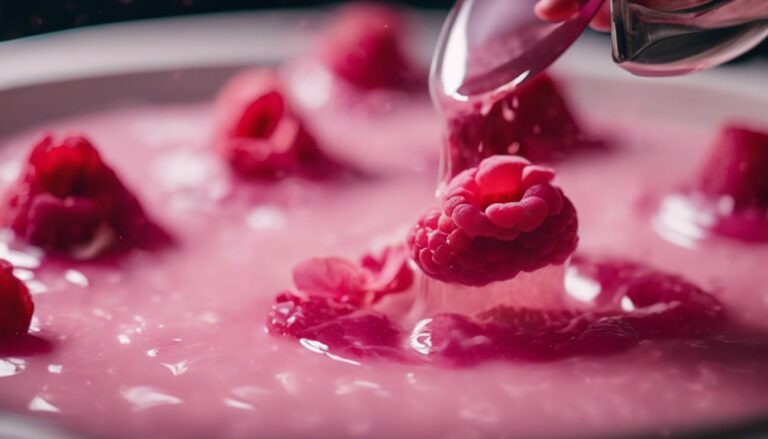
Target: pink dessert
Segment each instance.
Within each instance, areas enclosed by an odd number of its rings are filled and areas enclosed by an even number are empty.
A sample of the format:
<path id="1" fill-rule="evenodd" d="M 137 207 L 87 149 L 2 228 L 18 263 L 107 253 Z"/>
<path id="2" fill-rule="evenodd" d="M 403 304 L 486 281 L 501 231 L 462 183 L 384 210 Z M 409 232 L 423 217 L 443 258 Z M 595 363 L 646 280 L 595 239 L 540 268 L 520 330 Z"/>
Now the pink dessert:
<path id="1" fill-rule="evenodd" d="M 294 104 L 280 75 L 262 70 L 244 73 L 225 85 L 216 103 L 164 105 L 133 104 L 48 122 L 1 140 L 0 172 L 9 193 L 2 207 L 7 228 L 0 239 L 0 305 L 0 408 L 50 421 L 86 437 L 132 438 L 371 437 L 564 437 L 661 435 L 761 419 L 768 411 L 768 326 L 765 322 L 768 291 L 761 268 L 768 263 L 768 246 L 716 232 L 688 247 L 666 234 L 664 200 L 676 196 L 732 197 L 737 214 L 764 208 L 764 138 L 757 132 L 730 129 L 700 173 L 690 157 L 705 157 L 708 145 L 701 128 L 633 120 L 631 124 L 580 112 L 578 125 L 564 94 L 568 89 L 546 76 L 487 112 L 457 122 L 471 141 L 450 144 L 452 163 L 439 198 L 434 198 L 442 123 L 424 94 L 403 100 L 398 91 L 385 92 L 389 111 L 374 114 L 347 107 L 311 109 Z M 583 132 L 609 133 L 613 143 L 599 154 L 581 154 Z M 82 258 L 81 244 L 90 244 L 104 227 L 112 238 Z M 74 128 L 88 135 L 38 141 L 40 131 L 65 132 Z M 172 236 L 161 246 L 143 245 L 145 236 Z M 546 159 L 554 169 L 535 163 Z"/>

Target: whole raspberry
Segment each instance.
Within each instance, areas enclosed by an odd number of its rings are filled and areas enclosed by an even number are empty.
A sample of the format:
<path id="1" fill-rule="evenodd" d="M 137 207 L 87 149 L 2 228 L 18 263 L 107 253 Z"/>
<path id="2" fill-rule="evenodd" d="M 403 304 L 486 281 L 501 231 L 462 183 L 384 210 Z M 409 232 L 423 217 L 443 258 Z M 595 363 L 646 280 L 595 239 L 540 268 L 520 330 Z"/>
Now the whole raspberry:
<path id="1" fill-rule="evenodd" d="M 34 146 L 20 178 L 7 192 L 2 211 L 2 224 L 12 229 L 17 236 L 32 244 L 50 250 L 66 252 L 78 258 L 87 258 L 99 255 L 107 248 L 153 247 L 170 241 L 169 235 L 147 217 L 139 202 L 123 184 L 113 170 L 106 164 L 90 141 L 81 135 L 70 135 L 58 139 L 48 133 Z"/>
<path id="2" fill-rule="evenodd" d="M 586 139 L 576 120 L 557 83 L 548 74 L 542 74 L 526 83 L 522 88 L 511 93 L 498 100 L 486 111 L 477 110 L 454 116 L 449 121 L 449 155 L 446 162 L 448 178 L 454 176 L 466 168 L 477 166 L 481 160 L 493 155 L 506 154 L 517 154 L 534 161 L 552 161 L 560 158 L 577 148 L 593 144 Z"/>
<path id="3" fill-rule="evenodd" d="M 403 20 L 399 13 L 392 8 L 381 4 L 359 4 L 342 8 L 322 41 L 321 56 L 332 72 L 353 86 L 366 90 L 382 88 L 398 88 L 408 85 L 414 75 L 413 68 L 404 51 L 404 36 L 405 32 Z"/>
<path id="4" fill-rule="evenodd" d="M 456 176 L 448 185 L 442 197 L 440 207 L 429 211 L 409 232 L 408 241 L 412 257 L 425 273 L 441 281 L 461 283 L 472 286 L 482 286 L 492 282 L 510 279 L 522 271 L 531 272 L 550 264 L 563 264 L 575 248 L 578 240 L 577 233 L 578 223 L 575 209 L 559 188 L 551 184 L 555 173 L 550 169 L 533 165 L 524 158 L 516 156 L 493 156 L 482 161 L 477 168 L 470 168 Z"/>
<path id="5" fill-rule="evenodd" d="M 704 203 L 696 203 L 709 211 L 712 218 L 711 224 L 706 224 L 710 229 L 720 235 L 752 242 L 768 242 L 768 132 L 740 125 L 730 125 L 723 128 L 708 158 L 700 171 L 691 196 L 704 199 Z"/>
<path id="6" fill-rule="evenodd" d="M 23 334 L 28 331 L 34 309 L 34 305 L 27 288 L 24 283 L 14 276 L 13 271 L 13 267 L 9 262 L 0 259 L 0 338 L 16 335 Z"/>
<path id="7" fill-rule="evenodd" d="M 740 125 L 728 125 L 723 128 L 707 160 L 700 171 L 696 187 L 701 193 L 713 198 L 726 197 L 730 199 L 734 210 L 740 210 L 758 207 L 768 210 L 768 132 Z"/>
<path id="8" fill-rule="evenodd" d="M 266 69 L 258 69 L 241 73 L 232 79 L 224 86 L 217 99 L 215 144 L 235 172 L 243 176 L 257 178 L 277 178 L 309 170 L 321 164 L 326 164 L 327 160 L 321 153 L 314 138 L 309 134 L 300 118 L 293 110 L 286 93 L 284 84 L 274 71 Z"/>

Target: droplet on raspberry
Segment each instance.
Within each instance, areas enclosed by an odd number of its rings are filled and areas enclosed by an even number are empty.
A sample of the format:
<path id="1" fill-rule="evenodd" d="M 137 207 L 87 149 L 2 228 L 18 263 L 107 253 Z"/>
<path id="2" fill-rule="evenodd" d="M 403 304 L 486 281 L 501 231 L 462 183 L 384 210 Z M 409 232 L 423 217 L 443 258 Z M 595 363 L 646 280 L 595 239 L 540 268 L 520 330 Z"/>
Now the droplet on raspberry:
<path id="1" fill-rule="evenodd" d="M 15 277 L 13 273 L 13 267 L 9 262 L 0 259 L 0 338 L 24 334 L 28 331 L 34 310 L 34 305 L 27 288 L 22 281 Z"/>
<path id="2" fill-rule="evenodd" d="M 454 115 L 449 121 L 449 151 L 446 160 L 446 178 L 450 178 L 467 168 L 477 166 L 483 159 L 493 155 L 506 154 L 516 154 L 537 162 L 557 160 L 576 150 L 582 149 L 587 146 L 595 146 L 595 142 L 588 139 L 580 128 L 558 84 L 548 74 L 543 74 L 523 85 L 521 89 L 511 93 L 495 102 L 487 112 L 475 111 L 470 113 Z"/>
<path id="3" fill-rule="evenodd" d="M 321 54 L 323 60 L 334 74 L 353 86 L 366 90 L 385 88 L 403 88 L 414 81 L 414 69 L 405 51 L 405 23 L 398 11 L 383 4 L 359 4 L 343 7 L 338 13 L 322 41 Z"/>
<path id="4" fill-rule="evenodd" d="M 438 280 L 473 286 L 482 286 L 493 282 L 511 279 L 521 272 L 532 272 L 551 264 L 562 264 L 575 249 L 577 242 L 577 218 L 575 209 L 559 188 L 549 183 L 554 176 L 553 171 L 533 165 L 522 157 L 497 155 L 487 158 L 476 168 L 467 169 L 450 181 L 441 197 L 441 206 L 422 217 L 409 233 L 408 242 L 414 260 L 426 274 Z"/>
<path id="5" fill-rule="evenodd" d="M 110 249 L 135 247 L 152 248 L 167 244 L 171 241 L 170 235 L 148 218 L 138 200 L 122 183 L 113 170 L 105 163 L 96 149 L 87 138 L 79 135 L 70 135 L 59 139 L 48 133 L 34 146 L 20 178 L 7 192 L 2 211 L 2 223 L 13 230 L 18 237 L 32 244 L 50 250 L 68 253 L 72 257 L 86 259 L 97 256 Z"/>
<path id="6" fill-rule="evenodd" d="M 334 165 L 320 150 L 316 142 L 292 107 L 282 81 L 274 71 L 266 69 L 245 71 L 234 77 L 224 86 L 217 99 L 215 144 L 235 172 L 245 177 L 273 179 L 297 173 L 317 172 Z"/>

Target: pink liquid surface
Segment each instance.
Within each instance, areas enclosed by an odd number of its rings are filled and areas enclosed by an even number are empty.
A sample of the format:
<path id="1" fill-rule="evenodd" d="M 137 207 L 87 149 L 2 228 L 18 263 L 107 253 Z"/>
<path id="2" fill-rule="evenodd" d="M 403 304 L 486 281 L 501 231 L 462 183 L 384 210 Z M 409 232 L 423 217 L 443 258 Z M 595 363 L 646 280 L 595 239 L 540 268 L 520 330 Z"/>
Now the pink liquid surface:
<path id="1" fill-rule="evenodd" d="M 178 237 L 179 247 L 155 254 L 134 253 L 113 267 L 89 263 L 38 261 L 33 252 L 1 254 L 18 265 L 35 293 L 34 334 L 55 344 L 50 354 L 0 357 L 0 408 L 59 422 L 72 430 L 100 437 L 232 437 L 446 437 L 550 437 L 660 433 L 747 419 L 768 413 L 768 380 L 766 360 L 713 355 L 687 342 L 653 342 L 619 355 L 602 358 L 577 358 L 545 364 L 488 363 L 476 367 L 453 369 L 330 357 L 302 347 L 299 343 L 266 335 L 263 322 L 275 295 L 290 286 L 290 268 L 302 259 L 320 254 L 354 257 L 378 245 L 402 238 L 405 229 L 433 201 L 441 139 L 439 122 L 427 99 L 397 103 L 388 111 L 374 115 L 331 109 L 311 116 L 309 121 L 328 150 L 366 170 L 366 178 L 320 182 L 289 179 L 278 183 L 255 183 L 233 179 L 209 146 L 212 130 L 211 105 L 167 106 L 128 106 L 53 122 L 39 129 L 81 130 L 90 136 L 151 213 Z M 674 244 L 657 233 L 645 201 L 674 188 L 691 173 L 709 141 L 708 134 L 692 127 L 585 117 L 593 129 L 615 142 L 615 151 L 572 158 L 557 165 L 558 181 L 580 211 L 581 253 L 627 257 L 684 276 L 717 295 L 733 318 L 767 332 L 768 290 L 761 267 L 768 265 L 768 247 L 723 240 L 701 243 L 696 249 Z M 0 176 L 7 180 L 40 130 L 33 129 L 3 141 L 0 147 Z"/>

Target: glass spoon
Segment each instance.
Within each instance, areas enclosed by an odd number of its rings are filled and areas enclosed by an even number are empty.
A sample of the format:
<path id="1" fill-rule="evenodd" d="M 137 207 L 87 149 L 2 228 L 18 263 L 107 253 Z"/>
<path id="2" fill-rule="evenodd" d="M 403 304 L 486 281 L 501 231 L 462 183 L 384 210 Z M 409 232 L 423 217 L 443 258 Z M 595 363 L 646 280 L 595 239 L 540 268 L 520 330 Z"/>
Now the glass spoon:
<path id="1" fill-rule="evenodd" d="M 433 98 L 442 107 L 455 103 L 480 100 L 496 93 L 502 93 L 537 75 L 551 64 L 574 42 L 587 26 L 605 0 L 588 0 L 583 2 L 582 9 L 566 21 L 554 23 L 541 20 L 534 14 L 534 8 L 538 0 L 458 0 L 444 25 L 433 64 L 430 81 Z"/>

